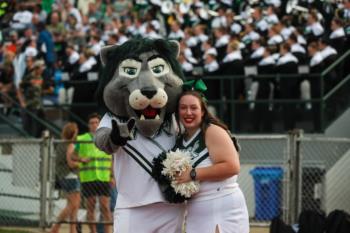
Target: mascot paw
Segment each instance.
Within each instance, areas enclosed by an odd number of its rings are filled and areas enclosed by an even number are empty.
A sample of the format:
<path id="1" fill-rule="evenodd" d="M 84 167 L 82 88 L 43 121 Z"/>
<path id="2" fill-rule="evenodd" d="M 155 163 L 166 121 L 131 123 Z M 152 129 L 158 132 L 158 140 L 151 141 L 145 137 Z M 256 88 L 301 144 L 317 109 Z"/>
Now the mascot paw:
<path id="1" fill-rule="evenodd" d="M 112 130 L 110 136 L 111 141 L 116 145 L 120 146 L 124 146 L 127 142 L 128 140 L 132 139 L 131 132 L 134 127 L 136 122 L 135 119 L 131 118 L 132 119 L 129 119 L 127 123 L 117 123 L 117 121 L 113 120 L 112 121 Z"/>

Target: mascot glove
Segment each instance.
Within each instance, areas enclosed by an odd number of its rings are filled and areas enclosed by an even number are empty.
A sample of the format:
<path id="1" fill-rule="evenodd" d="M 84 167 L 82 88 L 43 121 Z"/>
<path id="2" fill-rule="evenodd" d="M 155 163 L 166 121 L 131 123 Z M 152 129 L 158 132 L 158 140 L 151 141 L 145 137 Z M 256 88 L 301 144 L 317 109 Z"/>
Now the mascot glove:
<path id="1" fill-rule="evenodd" d="M 136 122 L 134 118 L 130 118 L 126 123 L 118 123 L 116 122 L 118 121 L 112 120 L 112 130 L 110 136 L 110 138 L 114 145 L 123 146 L 127 143 L 128 140 L 132 139 L 131 132 L 134 127 Z"/>

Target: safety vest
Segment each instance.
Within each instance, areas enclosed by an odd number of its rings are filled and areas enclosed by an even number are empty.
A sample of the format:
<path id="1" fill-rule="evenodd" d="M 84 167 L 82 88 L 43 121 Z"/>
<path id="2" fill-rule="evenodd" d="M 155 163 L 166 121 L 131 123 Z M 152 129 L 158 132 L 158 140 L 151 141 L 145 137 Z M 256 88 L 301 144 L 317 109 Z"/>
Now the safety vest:
<path id="1" fill-rule="evenodd" d="M 86 143 L 80 142 L 82 143 L 77 143 L 76 150 L 80 158 L 87 158 L 91 160 L 87 163 L 79 163 L 79 174 L 81 182 L 88 182 L 97 181 L 108 182 L 110 181 L 112 161 L 112 156 L 105 153 L 97 148 L 94 143 Z M 90 133 L 85 133 L 77 137 L 77 141 L 92 141 L 92 137 Z"/>

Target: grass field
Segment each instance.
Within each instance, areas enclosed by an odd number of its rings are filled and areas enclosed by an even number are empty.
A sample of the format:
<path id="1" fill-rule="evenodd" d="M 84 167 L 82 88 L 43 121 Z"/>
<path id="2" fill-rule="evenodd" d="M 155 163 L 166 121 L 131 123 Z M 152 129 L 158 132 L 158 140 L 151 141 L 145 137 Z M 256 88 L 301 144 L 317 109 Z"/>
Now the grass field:
<path id="1" fill-rule="evenodd" d="M 12 230 L 8 229 L 1 229 L 0 227 L 0 233 L 31 233 L 33 232 L 21 230 L 15 229 L 10 229 Z"/>

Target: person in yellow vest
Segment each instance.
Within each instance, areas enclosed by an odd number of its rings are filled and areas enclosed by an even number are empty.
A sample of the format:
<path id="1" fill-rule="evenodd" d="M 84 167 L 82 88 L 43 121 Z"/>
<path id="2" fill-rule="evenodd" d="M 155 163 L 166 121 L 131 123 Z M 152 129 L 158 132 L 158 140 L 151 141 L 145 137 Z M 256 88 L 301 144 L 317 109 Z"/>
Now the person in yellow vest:
<path id="1" fill-rule="evenodd" d="M 101 117 L 96 113 L 92 113 L 88 118 L 88 124 L 89 132 L 82 134 L 77 137 L 77 141 L 81 143 L 76 143 L 75 151 L 79 158 L 80 163 L 79 168 L 79 176 L 81 184 L 83 198 L 84 196 L 87 201 L 87 219 L 90 223 L 95 221 L 95 212 L 96 202 L 98 198 L 100 209 L 104 222 L 111 222 L 111 214 L 109 206 L 109 199 L 111 187 L 111 182 L 113 182 L 112 171 L 112 156 L 98 149 L 93 142 L 96 130 L 99 124 Z M 105 233 L 111 233 L 111 228 L 110 224 L 105 224 L 104 227 Z M 91 233 L 96 233 L 96 224 L 89 224 L 90 230 Z M 92 143 L 83 143 L 87 141 Z"/>

